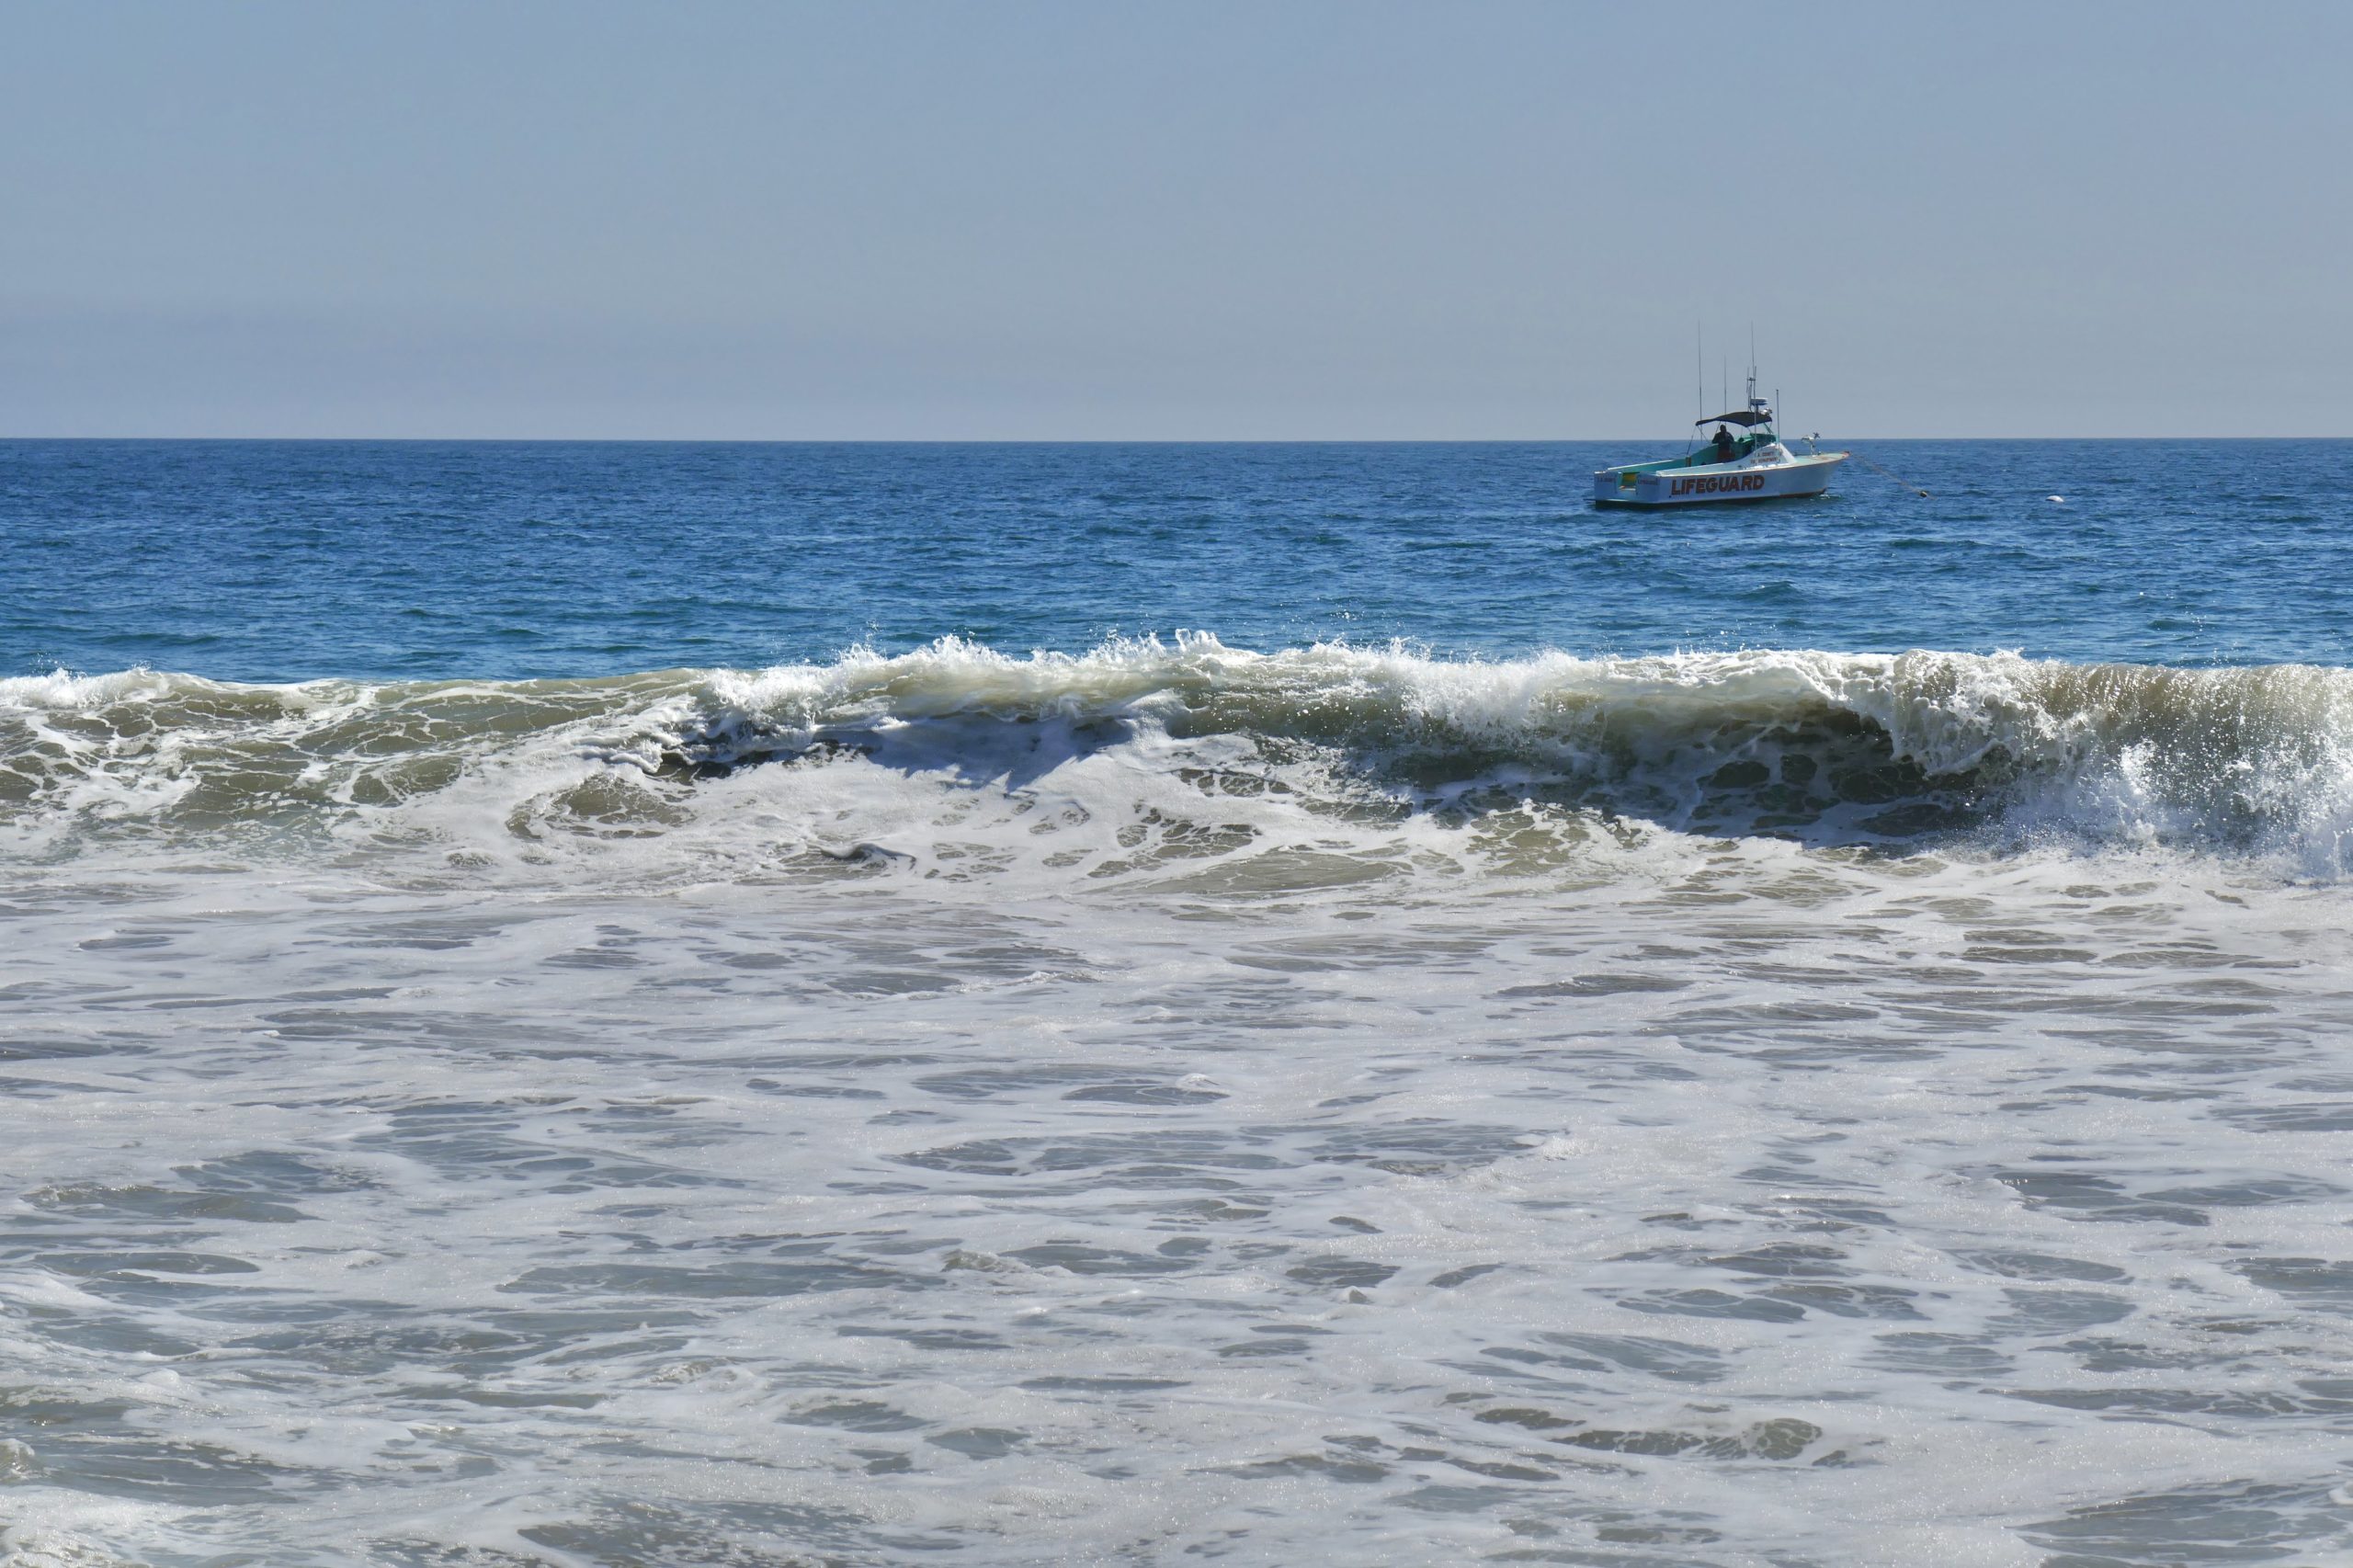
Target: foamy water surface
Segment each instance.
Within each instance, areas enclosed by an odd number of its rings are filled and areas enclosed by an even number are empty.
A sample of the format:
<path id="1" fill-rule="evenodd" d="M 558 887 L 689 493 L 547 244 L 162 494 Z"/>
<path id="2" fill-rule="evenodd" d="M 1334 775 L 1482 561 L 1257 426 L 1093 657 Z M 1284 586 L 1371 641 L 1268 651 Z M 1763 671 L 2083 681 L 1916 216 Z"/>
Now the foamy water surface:
<path id="1" fill-rule="evenodd" d="M 2353 1060 L 2348 926 L 2353 691 L 2322 604 L 2276 656 L 2194 665 L 2116 635 L 2114 653 L 1432 648 L 1368 638 L 1087 637 L 1055 653 L 959 638 L 740 663 L 633 656 L 625 674 L 401 669 L 372 656 L 292 684 L 232 680 L 326 633 L 213 624 L 222 657 L 0 678 L 0 1562 L 17 1568 L 187 1565 L 1519 1562 L 1675 1566 L 2320 1564 L 2353 1554 Z M 392 610 L 345 630 L 396 640 Z"/>

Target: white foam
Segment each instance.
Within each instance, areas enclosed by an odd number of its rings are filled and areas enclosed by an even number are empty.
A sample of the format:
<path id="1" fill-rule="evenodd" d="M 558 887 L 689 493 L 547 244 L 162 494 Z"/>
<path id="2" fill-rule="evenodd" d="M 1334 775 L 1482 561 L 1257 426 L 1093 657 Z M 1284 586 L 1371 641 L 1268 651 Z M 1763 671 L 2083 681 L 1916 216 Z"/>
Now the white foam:
<path id="1" fill-rule="evenodd" d="M 838 1559 L 1392 1561 L 1537 1551 L 1705 1563 L 2147 1558 L 2178 1539 L 2326 1557 L 2349 1520 L 2339 1489 L 2347 1266 L 2346 890 L 2180 835 L 1938 839 L 1902 855 L 1607 814 L 1545 793 L 1563 757 L 1631 756 L 1664 795 L 1689 740 L 1820 714 L 1949 761 L 2003 726 L 2060 811 L 2112 788 L 2118 822 L 2199 805 L 2167 745 L 2219 729 L 2239 756 L 2296 758 L 2325 798 L 2331 676 L 2071 671 L 2022 661 L 1782 654 L 1450 665 L 1402 650 L 1240 653 L 1200 642 L 1022 660 L 949 644 L 911 659 L 524 687 L 141 688 L 13 709 L 59 791 L 11 807 L 0 1043 L 14 1188 L 0 1213 L 0 1436 L 33 1450 L 0 1486 L 21 1560 L 180 1562 L 231 1551 L 325 1561 Z M 192 816 L 238 756 L 278 779 L 277 817 Z M 146 819 L 76 815 L 153 776 L 183 792 Z"/>

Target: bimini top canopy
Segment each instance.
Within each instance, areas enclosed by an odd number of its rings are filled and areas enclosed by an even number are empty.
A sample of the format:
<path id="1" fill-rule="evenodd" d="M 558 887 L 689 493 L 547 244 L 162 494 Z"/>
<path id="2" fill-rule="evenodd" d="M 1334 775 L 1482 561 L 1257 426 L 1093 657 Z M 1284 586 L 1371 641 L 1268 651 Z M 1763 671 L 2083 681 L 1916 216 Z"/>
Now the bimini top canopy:
<path id="1" fill-rule="evenodd" d="M 1726 413 L 1695 421 L 1695 426 L 1715 424 L 1728 424 L 1749 427 L 1770 423 L 1773 418 L 1768 409 L 1751 409 Z"/>

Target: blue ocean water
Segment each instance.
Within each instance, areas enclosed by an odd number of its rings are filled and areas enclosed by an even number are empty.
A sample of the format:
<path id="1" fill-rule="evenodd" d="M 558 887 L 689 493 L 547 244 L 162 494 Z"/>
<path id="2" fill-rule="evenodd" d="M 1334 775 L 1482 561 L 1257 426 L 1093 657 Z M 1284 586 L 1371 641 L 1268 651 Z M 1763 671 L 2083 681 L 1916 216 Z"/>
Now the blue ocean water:
<path id="1" fill-rule="evenodd" d="M 1567 1562 L 1619 1568 L 2159 1568 L 2353 1562 L 2353 953 L 2352 443 L 1882 443 L 1863 451 L 1930 495 L 1855 464 L 1824 499 L 1651 515 L 1590 509 L 1590 469 L 1654 453 L 1637 445 L 893 447 L 10 442 L 0 463 L 0 1568 L 669 1568 L 675 1564 Z"/>
<path id="2" fill-rule="evenodd" d="M 781 445 L 11 441 L 0 445 L 0 671 L 176 669 L 223 679 L 542 677 L 829 659 L 853 644 L 895 653 L 950 634 L 1006 650 L 1084 650 L 1108 636 L 1210 631 L 1236 648 L 1410 640 L 1442 656 L 1755 648 L 2018 650 L 2036 657 L 2181 665 L 2347 661 L 2353 639 L 2353 442 L 1882 442 L 1861 451 L 1929 496 L 1852 462 L 1822 501 L 1650 514 L 1590 508 L 1589 471 L 1674 449 L 1639 443 L 1298 445 Z"/>

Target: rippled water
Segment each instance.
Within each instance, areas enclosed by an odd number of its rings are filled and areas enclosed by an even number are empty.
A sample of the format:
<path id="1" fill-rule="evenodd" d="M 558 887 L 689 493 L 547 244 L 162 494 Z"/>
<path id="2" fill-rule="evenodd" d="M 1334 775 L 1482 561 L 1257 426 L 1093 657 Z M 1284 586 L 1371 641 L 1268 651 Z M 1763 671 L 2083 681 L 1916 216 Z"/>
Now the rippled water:
<path id="1" fill-rule="evenodd" d="M 567 492 L 539 469 L 560 452 L 51 447 L 10 457 L 12 569 L 87 521 L 146 542 L 41 578 L 7 608 L 21 676 L 0 683 L 0 1563 L 51 1565 L 1495 1561 L 1626 1565 L 2324 1563 L 2353 1552 L 2353 971 L 2346 961 L 2353 706 L 2330 581 L 2297 596 L 2256 568 L 2290 538 L 2259 509 L 2184 503 L 2135 534 L 2156 612 L 2083 586 L 2127 561 L 2097 524 L 2038 540 L 2033 591 L 1945 563 L 1806 584 L 1806 637 L 1726 619 L 1720 651 L 1671 651 L 1736 597 L 1653 533 L 1597 587 L 1515 547 L 1440 584 L 1399 543 L 1425 526 L 1469 531 L 1505 481 L 1432 487 L 1453 449 L 1246 454 L 1220 491 L 1199 450 L 848 452 L 830 483 L 895 540 L 808 561 L 745 531 L 730 571 L 710 494 L 589 448 Z M 1319 642 L 1311 595 L 1272 591 L 1223 642 L 1090 592 L 1159 578 L 1217 614 L 1250 599 L 1254 551 L 1279 590 L 1347 548 L 1267 544 L 1262 513 L 1347 461 L 1392 564 L 1325 574 L 1329 604 L 1427 647 Z M 1048 456 L 1066 506 L 1232 516 L 1218 541 L 1140 546 L 1092 585 L 1017 574 Z M 522 580 L 380 533 L 283 567 L 254 542 L 314 527 L 323 468 L 357 463 L 335 515 L 400 514 L 539 563 Z M 1839 526 L 1849 562 L 1911 562 L 1890 505 L 1855 494 L 1844 514 L 1775 508 L 1694 523 L 1746 552 Z M 986 631 L 970 604 L 1002 592 L 1021 635 L 838 654 L 855 582 L 933 633 Z M 620 558 L 519 514 L 680 517 L 684 544 Z M 2062 452 L 2021 487 L 2077 497 L 2128 446 Z M 2034 452 L 1941 448 L 1961 484 L 1990 492 Z M 733 618 L 665 609 L 687 557 Z M 1620 530 L 1524 487 L 1497 510 Z M 1772 643 L 1961 649 L 1907 655 L 1768 650 Z M 1580 606 L 1585 632 L 1537 633 L 1546 604 Z M 594 569 L 612 574 L 600 609 L 563 594 Z M 2278 504 L 2346 520 L 2317 483 Z M 1170 565 L 1179 548 L 1228 562 L 1207 581 Z M 929 528 L 937 557 L 898 571 L 898 548 Z M 769 460 L 657 450 L 655 465 Z M 2239 533 L 2215 565 L 2180 544 Z"/>
<path id="2" fill-rule="evenodd" d="M 1931 649 L 2176 665 L 2353 659 L 2353 441 L 1865 442 L 1860 453 L 1931 495 L 1850 462 L 1827 497 L 1796 506 L 1687 508 L 1671 517 L 1589 507 L 1592 469 L 1679 450 L 1651 443 L 1193 446 L 529 444 L 0 441 L 0 675 L 154 667 L 226 679 L 568 677 L 665 668 L 829 660 L 854 643 L 898 653 L 952 634 L 1003 649 L 1082 651 L 1108 637 L 1206 630 L 1246 648 L 1408 639 L 1443 654 L 1648 653 L 1699 648 Z"/>

